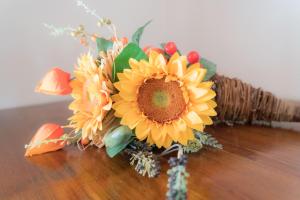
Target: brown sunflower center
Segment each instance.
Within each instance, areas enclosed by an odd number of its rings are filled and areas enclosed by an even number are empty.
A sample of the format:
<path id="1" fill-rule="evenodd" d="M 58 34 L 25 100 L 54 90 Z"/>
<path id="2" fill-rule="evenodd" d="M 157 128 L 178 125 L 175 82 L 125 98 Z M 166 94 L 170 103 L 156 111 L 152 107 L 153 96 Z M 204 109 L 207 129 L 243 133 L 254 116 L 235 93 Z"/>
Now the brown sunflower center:
<path id="1" fill-rule="evenodd" d="M 162 123 L 178 119 L 187 106 L 184 99 L 183 94 L 178 82 L 174 81 L 165 82 L 165 78 L 160 79 L 156 79 L 152 78 L 144 82 L 139 88 L 137 102 L 138 100 L 138 105 L 141 111 L 150 119 L 157 122 Z"/>

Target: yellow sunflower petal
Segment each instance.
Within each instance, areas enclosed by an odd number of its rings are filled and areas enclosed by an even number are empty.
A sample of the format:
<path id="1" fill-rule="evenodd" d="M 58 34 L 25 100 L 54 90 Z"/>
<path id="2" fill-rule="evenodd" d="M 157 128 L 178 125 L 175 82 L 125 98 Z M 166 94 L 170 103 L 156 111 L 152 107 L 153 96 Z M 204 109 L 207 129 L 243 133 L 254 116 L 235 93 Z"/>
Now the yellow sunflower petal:
<path id="1" fill-rule="evenodd" d="M 204 121 L 202 122 L 206 125 L 210 125 L 214 123 L 213 122 L 212 119 L 208 116 L 204 115 L 200 115 L 200 118 Z"/>
<path id="2" fill-rule="evenodd" d="M 196 112 L 194 111 L 189 111 L 185 116 L 184 114 L 183 118 L 188 125 L 192 125 L 199 124 L 203 123 L 203 122 Z"/>
<path id="3" fill-rule="evenodd" d="M 137 99 L 137 95 L 134 93 L 129 93 L 122 91 L 118 94 L 126 101 L 135 101 Z"/>
<path id="4" fill-rule="evenodd" d="M 211 100 L 209 100 L 208 102 L 207 100 L 207 105 L 208 103 L 210 107 L 213 108 L 217 107 L 217 103 L 215 101 Z"/>
<path id="5" fill-rule="evenodd" d="M 188 112 L 184 117 L 183 115 L 183 118 L 187 124 L 188 127 L 201 131 L 203 131 L 204 127 L 203 125 L 203 121 L 198 114 L 194 111 L 192 111 Z"/>
<path id="6" fill-rule="evenodd" d="M 177 129 L 180 131 L 185 131 L 187 127 L 186 124 L 185 120 L 184 120 L 180 118 L 174 122 L 174 126 L 176 130 Z"/>
<path id="7" fill-rule="evenodd" d="M 188 129 L 187 132 L 187 136 L 188 140 L 194 140 L 195 138 L 195 136 L 192 129 Z"/>
<path id="8" fill-rule="evenodd" d="M 167 124 L 166 127 L 167 132 L 168 136 L 172 138 L 174 141 L 178 141 L 178 139 L 180 136 L 180 130 L 175 127 L 174 124 Z"/>
<path id="9" fill-rule="evenodd" d="M 189 90 L 190 98 L 194 103 L 198 103 L 207 102 L 209 100 L 213 99 L 216 95 L 216 94 L 213 90 L 204 88 L 200 88 L 191 86 L 187 89 Z"/>
<path id="10" fill-rule="evenodd" d="M 132 69 L 136 71 L 139 71 L 139 66 L 140 68 L 139 61 L 136 60 L 132 58 L 129 59 L 129 64 L 131 68 Z"/>
<path id="11" fill-rule="evenodd" d="M 185 130 L 184 132 L 180 132 L 180 137 L 178 138 L 178 142 L 183 145 L 187 145 L 188 141 L 188 134 Z"/>
<path id="12" fill-rule="evenodd" d="M 144 78 L 143 74 L 140 73 L 132 70 L 130 69 L 124 69 L 123 73 L 124 75 L 127 79 L 128 80 L 124 79 L 124 81 L 127 81 L 123 83 L 125 83 L 130 81 L 135 83 L 136 84 L 137 84 L 142 81 L 144 80 Z"/>
<path id="13" fill-rule="evenodd" d="M 155 51 L 150 51 L 149 56 L 149 62 L 151 65 L 155 65 L 155 62 L 157 58 L 159 55 L 159 53 Z"/>
<path id="14" fill-rule="evenodd" d="M 197 112 L 197 114 L 202 115 L 212 116 L 216 116 L 217 114 L 215 110 L 206 102 L 207 103 L 200 103 L 192 106 L 191 110 L 193 110 Z"/>
<path id="15" fill-rule="evenodd" d="M 192 129 L 188 128 L 186 131 L 182 132 L 181 131 L 181 136 L 179 140 L 177 141 L 183 145 L 187 145 L 187 144 L 189 140 L 193 140 L 194 139 L 194 135 Z"/>
<path id="16" fill-rule="evenodd" d="M 117 76 L 120 81 L 125 80 L 127 80 L 127 77 L 122 73 L 117 73 Z"/>
<path id="17" fill-rule="evenodd" d="M 151 139 L 151 134 L 149 134 L 147 138 L 146 143 L 148 143 L 150 146 L 154 144 L 154 142 L 152 138 Z"/>
<path id="18" fill-rule="evenodd" d="M 125 125 L 129 127 L 130 129 L 134 129 L 137 125 L 142 119 L 140 114 L 134 109 L 129 110 L 127 113 L 126 112 L 123 116 L 120 123 L 121 125 Z"/>
<path id="19" fill-rule="evenodd" d="M 162 54 L 158 54 L 155 59 L 153 64 L 155 65 L 158 70 L 159 73 L 163 73 L 161 72 L 167 73 L 166 64 L 166 62 L 164 56 Z"/>
<path id="20" fill-rule="evenodd" d="M 175 60 L 179 58 L 181 56 L 177 53 L 179 52 L 177 52 L 173 54 L 169 60 L 168 65 L 174 61 Z M 169 66 L 168 67 L 169 69 Z"/>
<path id="21" fill-rule="evenodd" d="M 197 85 L 203 80 L 206 74 L 206 69 L 202 68 L 200 68 L 200 64 L 198 62 L 197 64 L 193 64 L 193 65 L 189 67 L 187 72 L 184 76 L 184 78 L 183 78 L 186 83 L 186 84 Z"/>
<path id="22" fill-rule="evenodd" d="M 180 57 L 170 63 L 170 62 L 169 60 L 168 67 L 168 73 L 174 75 L 175 75 L 180 78 L 185 74 L 187 66 L 187 60 L 185 56 L 180 56 Z"/>
<path id="23" fill-rule="evenodd" d="M 172 143 L 172 138 L 167 135 L 164 142 L 163 146 L 166 148 L 170 147 Z"/>
<path id="24" fill-rule="evenodd" d="M 150 127 L 147 122 L 147 120 L 141 120 L 136 127 L 135 132 L 136 136 L 139 140 L 143 140 L 147 138 L 146 137 L 150 134 Z"/>
<path id="25" fill-rule="evenodd" d="M 207 94 L 210 90 L 205 88 L 200 88 L 192 86 L 190 86 L 189 85 L 188 90 L 190 94 L 191 99 L 194 100 L 198 99 L 202 97 Z"/>
<path id="26" fill-rule="evenodd" d="M 164 126 L 160 127 L 160 132 L 161 130 L 160 135 L 161 135 L 160 139 L 156 143 L 159 148 L 163 146 L 164 146 L 166 139 L 168 136 L 167 130 L 167 126 L 166 125 L 162 125 Z"/>
<path id="27" fill-rule="evenodd" d="M 160 132 L 161 132 L 161 127 L 158 125 L 154 123 L 152 123 L 151 126 L 151 137 L 154 141 L 155 143 L 159 143 L 162 136 Z"/>
<path id="28" fill-rule="evenodd" d="M 209 100 L 213 99 L 216 95 L 216 94 L 213 90 L 209 90 L 208 93 L 196 100 L 198 102 L 207 102 Z"/>
<path id="29" fill-rule="evenodd" d="M 114 94 L 116 95 L 112 95 L 111 97 L 114 102 L 121 101 L 122 99 L 119 94 Z"/>
<path id="30" fill-rule="evenodd" d="M 115 113 L 120 115 L 122 116 L 129 112 L 133 106 L 134 104 L 130 102 L 125 101 L 121 101 L 121 102 L 114 103 L 112 106 L 112 108 L 116 111 Z"/>
<path id="31" fill-rule="evenodd" d="M 203 132 L 205 126 L 203 125 L 205 124 L 193 124 L 195 125 L 191 125 L 190 128 Z"/>
<path id="32" fill-rule="evenodd" d="M 197 87 L 207 88 L 210 89 L 214 84 L 214 82 L 212 81 L 207 81 L 199 83 Z"/>

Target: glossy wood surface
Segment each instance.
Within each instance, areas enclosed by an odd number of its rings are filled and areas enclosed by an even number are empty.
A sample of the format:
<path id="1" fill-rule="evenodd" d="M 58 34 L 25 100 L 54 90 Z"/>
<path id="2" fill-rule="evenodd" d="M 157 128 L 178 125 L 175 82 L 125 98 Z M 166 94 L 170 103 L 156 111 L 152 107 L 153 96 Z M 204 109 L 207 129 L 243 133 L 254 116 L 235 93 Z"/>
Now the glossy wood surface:
<path id="1" fill-rule="evenodd" d="M 129 164 L 127 158 L 121 155 L 110 160 L 103 149 L 91 148 L 83 152 L 79 151 L 74 145 L 59 151 L 29 158 L 24 158 L 24 146 L 31 138 L 40 125 L 47 122 L 65 124 L 70 113 L 67 109 L 67 102 L 39 106 L 35 106 L 5 110 L 0 110 L 0 199 L 93 199 L 165 199 L 167 179 L 166 173 L 168 165 L 166 160 L 162 160 L 162 173 L 158 178 L 150 179 L 138 175 Z M 300 134 L 292 131 L 253 126 L 237 126 L 231 127 L 219 126 L 208 129 L 224 146 L 224 150 L 205 149 L 198 153 L 189 156 L 187 167 L 190 174 L 188 181 L 188 199 L 213 199 L 232 200 L 236 199 L 275 200 L 300 200 Z"/>

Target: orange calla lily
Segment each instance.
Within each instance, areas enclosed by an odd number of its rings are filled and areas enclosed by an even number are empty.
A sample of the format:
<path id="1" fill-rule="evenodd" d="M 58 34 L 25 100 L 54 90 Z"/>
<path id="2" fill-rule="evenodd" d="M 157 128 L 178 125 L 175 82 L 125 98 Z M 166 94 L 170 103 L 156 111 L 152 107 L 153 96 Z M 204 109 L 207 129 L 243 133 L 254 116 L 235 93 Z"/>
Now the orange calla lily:
<path id="1" fill-rule="evenodd" d="M 72 90 L 69 84 L 70 82 L 70 73 L 68 73 L 64 71 L 59 68 L 55 67 L 45 75 L 41 82 L 40 82 L 36 88 L 36 91 L 39 92 L 46 94 L 55 95 L 66 95 L 70 94 Z"/>
<path id="2" fill-rule="evenodd" d="M 26 148 L 25 156 L 30 156 L 44 153 L 58 150 L 64 147 L 66 143 L 65 141 L 59 139 L 63 134 L 63 130 L 60 125 L 49 123 L 47 123 L 40 127 Z"/>

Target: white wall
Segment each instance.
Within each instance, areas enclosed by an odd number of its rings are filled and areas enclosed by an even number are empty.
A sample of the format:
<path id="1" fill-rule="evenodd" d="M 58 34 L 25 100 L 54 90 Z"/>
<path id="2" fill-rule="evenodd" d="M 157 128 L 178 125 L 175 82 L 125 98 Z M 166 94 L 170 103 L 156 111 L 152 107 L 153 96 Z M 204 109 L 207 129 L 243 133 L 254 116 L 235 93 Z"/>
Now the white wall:
<path id="1" fill-rule="evenodd" d="M 263 87 L 281 97 L 298 100 L 300 99 L 300 54 L 300 0 L 190 0 L 186 1 L 174 0 L 96 0 L 88 0 L 88 4 L 96 9 L 99 15 L 109 17 L 116 23 L 121 34 L 129 37 L 134 30 L 148 20 L 153 18 L 153 22 L 147 29 L 142 40 L 142 44 L 157 44 L 164 41 L 174 40 L 184 53 L 195 48 L 204 56 L 218 64 L 218 73 L 238 77 L 255 85 Z M 22 1 L 12 0 L 2 1 L 0 3 L 0 103 L 0 108 L 6 108 L 61 100 L 66 98 L 50 96 L 34 93 L 34 87 L 41 77 L 53 66 L 60 66 L 66 70 L 71 71 L 78 55 L 86 50 L 70 37 L 66 36 L 55 38 L 49 36 L 48 31 L 42 25 L 43 21 L 59 26 L 85 24 L 92 30 L 98 30 L 95 25 L 96 20 L 87 14 L 72 0 L 30 0 Z"/>

